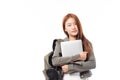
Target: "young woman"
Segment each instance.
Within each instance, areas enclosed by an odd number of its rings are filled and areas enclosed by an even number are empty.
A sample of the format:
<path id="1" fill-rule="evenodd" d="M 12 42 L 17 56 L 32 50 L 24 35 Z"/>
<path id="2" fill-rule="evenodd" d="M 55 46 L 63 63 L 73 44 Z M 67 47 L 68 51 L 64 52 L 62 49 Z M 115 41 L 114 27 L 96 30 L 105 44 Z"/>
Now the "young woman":
<path id="1" fill-rule="evenodd" d="M 83 52 L 81 52 L 78 54 L 73 56 L 67 57 L 63 57 L 59 55 L 61 53 L 61 49 L 60 42 L 57 41 L 56 43 L 55 50 L 53 55 L 52 60 L 54 66 L 61 66 L 62 70 L 64 73 L 64 75 L 63 80 L 89 80 L 87 79 L 91 76 L 91 72 L 90 70 L 95 68 L 96 66 L 95 56 L 94 55 L 92 45 L 90 41 L 84 36 L 81 24 L 79 18 L 74 14 L 70 13 L 66 15 L 63 19 L 63 30 L 67 37 L 64 39 L 62 40 L 65 41 L 77 40 L 81 39 L 82 41 L 83 48 Z"/>

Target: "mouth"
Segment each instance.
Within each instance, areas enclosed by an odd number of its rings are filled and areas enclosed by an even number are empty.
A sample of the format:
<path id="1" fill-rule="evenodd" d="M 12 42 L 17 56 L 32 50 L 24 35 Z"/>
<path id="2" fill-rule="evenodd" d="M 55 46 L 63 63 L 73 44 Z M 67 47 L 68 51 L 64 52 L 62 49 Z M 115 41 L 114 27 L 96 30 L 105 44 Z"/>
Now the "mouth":
<path id="1" fill-rule="evenodd" d="M 77 32 L 77 30 L 73 30 L 75 31 L 71 31 L 73 32 Z"/>

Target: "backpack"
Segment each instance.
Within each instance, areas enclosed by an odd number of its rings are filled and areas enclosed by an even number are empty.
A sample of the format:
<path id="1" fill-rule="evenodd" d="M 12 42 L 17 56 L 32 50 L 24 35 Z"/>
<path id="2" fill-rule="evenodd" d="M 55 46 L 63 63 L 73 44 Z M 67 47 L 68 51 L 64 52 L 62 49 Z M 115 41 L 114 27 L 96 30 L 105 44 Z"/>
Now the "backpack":
<path id="1" fill-rule="evenodd" d="M 56 43 L 56 41 L 60 41 L 61 43 L 62 39 L 54 39 L 53 42 L 52 48 L 53 50 L 46 55 L 44 57 L 44 68 L 43 72 L 45 77 L 45 80 L 62 80 L 63 76 L 63 74 L 62 70 L 60 66 L 53 66 L 52 61 L 52 57 L 55 49 Z M 60 55 L 61 56 L 62 56 L 61 52 Z"/>

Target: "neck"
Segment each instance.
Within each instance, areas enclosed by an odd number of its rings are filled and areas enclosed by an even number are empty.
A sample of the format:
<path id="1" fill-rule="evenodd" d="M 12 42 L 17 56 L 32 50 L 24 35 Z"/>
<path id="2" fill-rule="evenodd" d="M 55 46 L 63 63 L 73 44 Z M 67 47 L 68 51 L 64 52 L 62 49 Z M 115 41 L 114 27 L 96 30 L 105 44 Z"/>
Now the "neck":
<path id="1" fill-rule="evenodd" d="M 69 37 L 69 40 L 76 40 L 76 37 Z"/>

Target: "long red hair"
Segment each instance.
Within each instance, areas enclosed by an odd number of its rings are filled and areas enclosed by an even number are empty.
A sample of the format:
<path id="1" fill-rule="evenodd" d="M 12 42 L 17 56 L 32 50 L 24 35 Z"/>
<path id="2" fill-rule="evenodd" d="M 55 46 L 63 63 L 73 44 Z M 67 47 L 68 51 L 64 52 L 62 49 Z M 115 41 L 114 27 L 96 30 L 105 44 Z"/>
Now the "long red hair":
<path id="1" fill-rule="evenodd" d="M 70 13 L 66 15 L 63 19 L 63 23 L 62 24 L 64 33 L 68 36 L 66 37 L 69 37 L 68 33 L 65 31 L 65 25 L 66 21 L 70 18 L 74 18 L 78 29 L 78 33 L 76 37 L 76 39 L 81 39 L 83 43 L 83 50 L 89 52 L 87 53 L 91 53 L 92 49 L 90 45 L 89 40 L 85 37 L 83 33 L 82 26 L 79 19 L 75 14 Z"/>

